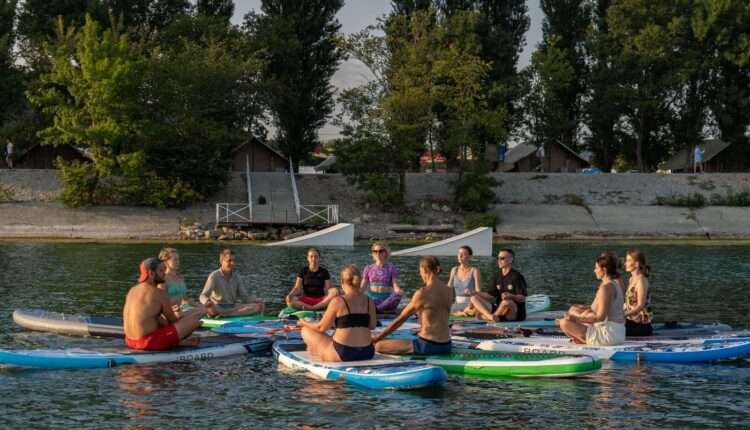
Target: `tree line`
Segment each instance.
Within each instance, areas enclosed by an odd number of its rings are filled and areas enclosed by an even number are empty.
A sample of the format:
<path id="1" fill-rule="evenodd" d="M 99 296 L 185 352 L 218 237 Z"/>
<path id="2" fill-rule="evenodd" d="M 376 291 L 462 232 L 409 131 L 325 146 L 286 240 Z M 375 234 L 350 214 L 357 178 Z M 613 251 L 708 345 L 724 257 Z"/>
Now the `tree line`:
<path id="1" fill-rule="evenodd" d="M 597 167 L 650 171 L 676 151 L 696 146 L 708 133 L 737 144 L 746 144 L 745 132 L 750 119 L 750 4 L 742 0 L 540 0 L 543 13 L 542 40 L 535 48 L 529 67 L 518 67 L 530 21 L 526 0 L 392 0 L 391 11 L 374 25 L 352 35 L 342 35 L 336 16 L 344 0 L 262 0 L 260 11 L 247 14 L 240 26 L 230 23 L 235 8 L 232 0 L 143 0 L 133 1 L 103 0 L 27 1 L 0 0 L 0 96 L 4 101 L 0 115 L 0 135 L 23 147 L 39 140 L 49 144 L 69 143 L 87 148 L 95 163 L 60 165 L 64 183 L 70 184 L 67 200 L 75 204 L 115 203 L 178 206 L 201 200 L 227 182 L 230 149 L 252 138 L 266 141 L 299 164 L 318 143 L 317 130 L 330 119 L 342 129 L 342 137 L 333 143 L 338 168 L 368 194 L 371 201 L 387 208 L 402 202 L 405 173 L 419 168 L 419 157 L 425 150 L 443 153 L 451 170 L 459 173 L 453 185 L 455 206 L 478 212 L 491 203 L 493 182 L 486 176 L 488 151 L 517 140 L 544 147 L 559 143 L 578 151 L 589 150 Z M 346 57 L 358 59 L 368 67 L 375 78 L 364 85 L 335 93 L 329 79 Z"/>

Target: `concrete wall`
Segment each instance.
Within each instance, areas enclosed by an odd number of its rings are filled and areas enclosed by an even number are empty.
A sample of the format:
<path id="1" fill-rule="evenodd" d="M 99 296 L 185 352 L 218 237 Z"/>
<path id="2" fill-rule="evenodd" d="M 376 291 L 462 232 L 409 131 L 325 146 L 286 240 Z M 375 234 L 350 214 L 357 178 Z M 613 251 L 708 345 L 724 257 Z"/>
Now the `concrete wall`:
<path id="1" fill-rule="evenodd" d="M 654 205 L 658 197 L 666 197 L 699 193 L 710 199 L 713 194 L 724 195 L 728 192 L 750 191 L 750 174 L 707 174 L 701 175 L 675 174 L 671 175 L 649 174 L 591 174 L 565 173 L 497 173 L 492 176 L 501 184 L 495 190 L 498 203 L 513 204 L 564 204 L 570 202 L 571 196 L 580 197 L 587 205 L 630 205 L 635 206 Z M 408 200 L 431 199 L 445 199 L 449 196 L 451 175 L 407 174 L 407 196 Z"/>
<path id="2" fill-rule="evenodd" d="M 750 191 L 750 174 L 738 174 L 721 173 L 697 175 L 681 174 L 664 175 L 654 174 L 600 174 L 554 173 L 496 173 L 492 175 L 501 185 L 495 188 L 498 204 L 568 204 L 572 197 L 581 198 L 587 205 L 629 205 L 634 206 L 655 205 L 657 197 L 699 193 L 710 199 L 713 194 L 724 195 L 729 192 Z M 56 170 L 20 169 L 0 169 L 0 184 L 13 189 L 15 201 L 54 201 L 60 185 Z M 296 175 L 301 204 L 327 204 L 336 203 L 344 207 L 354 205 L 362 196 L 340 175 Z M 448 174 L 436 174 L 414 173 L 406 176 L 407 201 L 428 200 L 447 201 L 450 197 L 450 180 L 455 176 Z M 225 202 L 234 203 L 245 202 L 247 198 L 246 185 L 240 172 L 232 172 L 230 181 L 225 188 L 208 199 L 208 203 Z"/>

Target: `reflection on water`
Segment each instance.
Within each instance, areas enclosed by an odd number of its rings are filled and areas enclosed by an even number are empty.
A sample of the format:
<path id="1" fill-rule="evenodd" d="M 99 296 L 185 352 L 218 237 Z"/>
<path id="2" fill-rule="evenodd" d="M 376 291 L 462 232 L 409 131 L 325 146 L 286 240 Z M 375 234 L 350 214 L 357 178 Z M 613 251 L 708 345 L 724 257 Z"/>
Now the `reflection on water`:
<path id="1" fill-rule="evenodd" d="M 334 381 L 320 381 L 296 372 L 278 370 L 275 360 L 268 354 L 192 363 L 72 371 L 0 372 L 0 412 L 7 428 L 128 428 L 133 429 L 194 428 L 383 428 L 571 428 L 747 428 L 747 412 L 750 408 L 750 362 L 743 360 L 713 366 L 607 364 L 596 374 L 569 380 L 488 380 L 451 376 L 445 387 L 409 392 L 371 392 Z M 10 315 L 14 308 L 35 307 L 70 313 L 119 315 L 126 290 L 135 282 L 138 261 L 159 251 L 160 244 L 105 244 L 0 242 L 0 327 L 0 346 L 14 348 L 44 348 L 120 346 L 121 340 L 86 339 L 23 331 L 12 323 Z M 636 244 L 645 253 L 652 268 L 653 303 L 657 319 L 687 320 L 692 319 L 717 320 L 748 329 L 747 281 L 750 277 L 749 244 L 647 242 Z M 549 293 L 556 308 L 591 301 L 596 283 L 591 274 L 592 259 L 604 249 L 623 255 L 633 244 L 625 242 L 529 242 L 513 244 L 517 265 L 528 280 L 531 293 Z M 277 311 L 304 261 L 304 250 L 235 246 L 238 266 L 253 294 L 263 298 Z M 216 268 L 220 244 L 178 244 L 189 294 L 197 297 L 209 272 Z M 338 281 L 338 268 L 349 262 L 362 267 L 369 262 L 368 246 L 351 249 L 322 249 L 322 263 Z M 394 258 L 407 293 L 420 286 L 416 257 Z M 475 258 L 486 284 L 494 274 L 495 262 L 492 257 Z M 454 258 L 440 258 L 447 274 Z"/>

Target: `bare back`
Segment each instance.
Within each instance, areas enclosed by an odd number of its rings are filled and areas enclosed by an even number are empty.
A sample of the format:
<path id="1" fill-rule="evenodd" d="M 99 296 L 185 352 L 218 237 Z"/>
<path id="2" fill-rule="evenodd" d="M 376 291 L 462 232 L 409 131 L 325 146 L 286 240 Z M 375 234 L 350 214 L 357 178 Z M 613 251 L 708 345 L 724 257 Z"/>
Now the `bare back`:
<path id="1" fill-rule="evenodd" d="M 131 288 L 127 294 L 123 310 L 124 330 L 127 337 L 131 339 L 139 339 L 154 332 L 161 324 L 163 314 L 171 314 L 174 319 L 171 309 L 171 303 L 167 295 L 164 291 L 146 283 L 141 283 Z"/>
<path id="2" fill-rule="evenodd" d="M 419 336 L 427 340 L 431 340 L 437 342 L 446 342 L 451 340 L 449 322 L 453 300 L 453 289 L 445 287 L 443 283 L 436 280 L 433 284 L 423 287 L 416 292 L 412 300 L 415 311 L 419 314 L 421 328 L 420 329 Z"/>

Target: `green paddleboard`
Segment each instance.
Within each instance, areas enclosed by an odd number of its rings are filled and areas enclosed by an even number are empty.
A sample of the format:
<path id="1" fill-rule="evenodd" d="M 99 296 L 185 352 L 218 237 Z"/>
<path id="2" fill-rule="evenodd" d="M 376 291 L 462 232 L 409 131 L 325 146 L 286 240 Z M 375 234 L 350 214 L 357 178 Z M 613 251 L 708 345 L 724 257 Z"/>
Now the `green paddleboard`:
<path id="1" fill-rule="evenodd" d="M 323 314 L 323 311 L 319 312 L 307 310 L 298 310 L 292 307 L 287 306 L 278 313 L 278 318 L 287 318 L 291 316 L 294 316 L 300 319 L 305 318 L 317 318 Z"/>
<path id="2" fill-rule="evenodd" d="M 442 367 L 449 373 L 486 378 L 511 377 L 527 378 L 532 377 L 574 377 L 597 371 L 601 366 L 600 360 L 587 356 L 563 356 L 555 354 L 499 353 L 472 349 L 454 348 L 452 352 L 448 354 L 425 356 L 415 355 L 401 356 L 405 359 L 422 361 Z"/>
<path id="3" fill-rule="evenodd" d="M 205 317 L 201 319 L 201 327 L 209 329 L 219 327 L 225 324 L 230 322 L 241 321 L 259 321 L 272 320 L 277 319 L 273 316 L 259 315 L 250 315 L 248 316 L 241 316 L 221 317 L 215 318 Z"/>

